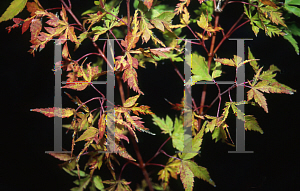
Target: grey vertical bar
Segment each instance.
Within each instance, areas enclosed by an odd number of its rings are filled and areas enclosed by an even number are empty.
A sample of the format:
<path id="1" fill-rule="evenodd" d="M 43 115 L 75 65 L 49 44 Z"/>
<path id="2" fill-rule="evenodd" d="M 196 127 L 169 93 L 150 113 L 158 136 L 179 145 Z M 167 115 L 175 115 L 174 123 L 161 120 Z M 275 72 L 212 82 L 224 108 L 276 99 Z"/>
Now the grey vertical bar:
<path id="1" fill-rule="evenodd" d="M 192 110 L 191 105 L 192 105 L 191 92 L 191 86 L 185 86 L 184 93 L 185 98 L 184 101 L 184 125 L 185 135 L 189 135 L 192 139 L 192 130 L 191 132 L 192 124 L 192 112 L 189 112 Z M 185 45 L 185 61 L 184 68 L 185 82 L 188 82 L 191 77 L 191 44 L 190 42 L 186 40 Z M 184 144 L 184 151 L 182 152 L 193 152 L 192 150 L 192 146 L 191 144 L 191 148 L 187 148 L 187 141 L 185 141 Z"/>
<path id="2" fill-rule="evenodd" d="M 106 93 L 107 101 L 107 134 L 108 152 L 112 154 L 115 150 L 115 134 L 114 111 L 114 95 L 115 77 L 114 72 L 113 70 L 109 70 L 108 63 L 107 64 L 107 89 Z M 114 39 L 108 39 L 107 42 L 107 58 L 110 64 L 114 67 Z"/>
<path id="3" fill-rule="evenodd" d="M 54 73 L 55 77 L 54 96 L 54 115 L 55 113 L 54 120 L 54 151 L 45 151 L 45 153 L 70 153 L 70 151 L 62 151 L 62 106 L 61 85 L 61 78 L 62 72 L 61 67 L 62 55 L 62 51 L 61 44 L 60 40 L 55 40 L 54 51 Z"/>
<path id="4" fill-rule="evenodd" d="M 253 153 L 253 151 L 245 151 L 245 122 L 236 118 L 236 151 L 227 151 L 230 153 Z M 244 56 L 245 51 L 244 42 L 246 40 L 254 40 L 252 39 L 228 39 L 231 40 L 236 40 L 237 42 L 237 56 L 241 57 L 242 59 L 242 63 L 245 59 L 245 54 Z M 243 65 L 238 68 L 237 75 L 237 79 L 236 83 L 238 84 L 246 82 L 245 81 L 245 66 Z M 245 91 L 243 86 L 238 86 L 236 90 L 236 102 L 243 101 L 244 101 L 244 91 Z M 245 110 L 245 105 L 241 104 L 243 105 L 238 105 L 237 108 L 241 110 L 244 114 Z"/>

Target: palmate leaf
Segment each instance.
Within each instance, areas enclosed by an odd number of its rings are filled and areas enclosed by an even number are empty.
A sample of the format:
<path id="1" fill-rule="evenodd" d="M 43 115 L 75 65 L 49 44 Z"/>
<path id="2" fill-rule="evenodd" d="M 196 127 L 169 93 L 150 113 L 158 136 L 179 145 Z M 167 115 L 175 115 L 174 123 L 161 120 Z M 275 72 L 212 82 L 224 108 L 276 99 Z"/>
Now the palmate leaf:
<path id="1" fill-rule="evenodd" d="M 180 151 L 183 151 L 184 147 L 184 136 L 183 121 L 177 118 L 175 118 L 174 129 L 174 130 L 171 137 L 172 137 L 172 141 L 173 147 Z"/>
<path id="2" fill-rule="evenodd" d="M 197 155 L 199 150 L 202 143 L 204 132 L 204 128 L 201 128 L 200 132 L 192 139 L 191 138 L 187 140 L 186 139 L 187 143 L 185 145 L 184 151 L 178 155 L 180 156 L 179 157 L 184 160 L 187 160 L 192 158 L 196 156 Z"/>
<path id="3" fill-rule="evenodd" d="M 173 127 L 173 122 L 171 118 L 167 115 L 166 118 L 166 120 L 164 120 L 158 117 L 154 114 L 152 114 L 152 119 L 154 124 L 160 127 L 162 131 L 162 133 L 167 134 L 172 135 Z"/>
<path id="4" fill-rule="evenodd" d="M 27 0 L 13 0 L 10 5 L 3 14 L 0 18 L 0 24 L 2 21 L 6 21 L 11 19 L 15 17 L 20 12 L 24 9 L 27 2 Z"/>
<path id="5" fill-rule="evenodd" d="M 259 91 L 255 89 L 251 88 L 253 89 L 250 89 L 247 93 L 247 97 L 248 97 L 247 101 L 249 101 L 254 97 L 255 102 L 256 102 L 264 109 L 266 113 L 268 113 L 268 109 L 266 99 L 263 94 Z"/>
<path id="6" fill-rule="evenodd" d="M 263 133 L 263 131 L 258 124 L 258 122 L 257 122 L 255 117 L 251 115 L 246 115 L 245 118 L 245 129 L 248 130 L 257 131 L 261 133 L 262 135 Z"/>
<path id="7" fill-rule="evenodd" d="M 47 153 L 54 157 L 62 161 L 69 161 L 75 158 L 74 156 L 70 156 L 72 155 L 68 153 Z"/>
<path id="8" fill-rule="evenodd" d="M 30 111 L 40 112 L 41 113 L 48 117 L 53 117 L 55 116 L 65 118 L 65 117 L 69 117 L 73 115 L 75 111 L 75 109 L 71 108 L 62 108 L 54 107 L 52 108 L 43 108 L 31 109 Z"/>
<path id="9" fill-rule="evenodd" d="M 132 191 L 130 187 L 128 185 L 132 182 L 128 182 L 123 179 L 121 180 L 107 180 L 101 181 L 105 184 L 108 184 L 113 185 L 108 188 L 105 190 L 112 191 Z"/>
<path id="10" fill-rule="evenodd" d="M 188 166 L 196 177 L 205 181 L 209 183 L 213 186 L 216 187 L 215 183 L 214 182 L 210 177 L 209 173 L 205 167 L 199 166 L 194 161 L 188 160 L 187 163 Z"/>
<path id="11" fill-rule="evenodd" d="M 97 135 L 99 131 L 98 129 L 93 127 L 90 127 L 85 131 L 84 132 L 75 142 L 82 141 L 84 140 L 88 141 L 92 139 Z"/>
<path id="12" fill-rule="evenodd" d="M 205 58 L 200 55 L 196 54 L 198 53 L 193 53 L 192 56 L 192 61 L 191 66 L 192 70 L 191 70 L 194 75 L 191 78 L 185 85 L 194 85 L 196 82 L 201 81 L 212 81 L 212 77 L 209 74 L 207 63 L 206 64 Z"/>
<path id="13" fill-rule="evenodd" d="M 194 175 L 191 169 L 189 168 L 188 163 L 187 161 L 183 160 L 180 167 L 180 178 L 182 182 L 185 189 L 185 191 L 193 191 L 194 183 L 193 185 L 194 181 Z"/>

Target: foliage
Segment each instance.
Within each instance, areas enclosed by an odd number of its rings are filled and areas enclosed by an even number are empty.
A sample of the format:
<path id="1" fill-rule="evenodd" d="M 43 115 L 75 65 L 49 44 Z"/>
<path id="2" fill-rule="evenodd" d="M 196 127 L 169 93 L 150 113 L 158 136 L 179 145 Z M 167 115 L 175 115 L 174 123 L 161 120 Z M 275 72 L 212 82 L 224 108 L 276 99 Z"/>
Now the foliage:
<path id="1" fill-rule="evenodd" d="M 231 112 L 239 119 L 245 122 L 245 129 L 264 133 L 253 115 L 246 115 L 236 106 L 244 104 L 260 106 L 268 113 L 267 101 L 263 93 L 271 93 L 292 94 L 297 91 L 279 82 L 275 78 L 280 69 L 273 65 L 266 70 L 259 65 L 248 48 L 248 60 L 243 61 L 241 57 L 235 55 L 231 58 L 218 58 L 215 54 L 223 42 L 237 29 L 249 23 L 255 35 L 262 29 L 268 37 L 282 36 L 291 43 L 295 50 L 299 55 L 299 49 L 293 35 L 300 36 L 300 31 L 296 23 L 286 22 L 290 15 L 300 16 L 299 1 L 295 0 L 287 0 L 283 3 L 273 0 L 251 0 L 237 1 L 244 12 L 232 27 L 226 33 L 219 23 L 220 12 L 234 1 L 198 0 L 198 8 L 191 11 L 190 0 L 180 0 L 174 8 L 156 0 L 127 0 L 123 2 L 118 0 L 107 1 L 103 0 L 94 1 L 94 7 L 82 13 L 81 22 L 72 10 L 71 1 L 66 2 L 61 0 L 62 7 L 44 9 L 38 0 L 30 2 L 26 0 L 14 0 L 0 18 L 0 22 L 13 19 L 14 25 L 7 27 L 8 32 L 17 27 L 22 27 L 22 34 L 30 29 L 31 37 L 31 46 L 29 52 L 34 55 L 38 49 L 42 50 L 50 40 L 58 39 L 60 44 L 64 44 L 62 52 L 62 68 L 69 72 L 67 76 L 69 83 L 61 88 L 83 91 L 90 85 L 101 95 L 83 102 L 77 97 L 73 98 L 70 94 L 64 92 L 79 107 L 75 108 L 40 108 L 31 110 L 52 117 L 73 118 L 72 123 L 62 126 L 73 131 L 72 154 L 60 153 L 51 153 L 52 156 L 64 162 L 61 166 L 67 173 L 80 179 L 73 182 L 78 186 L 71 189 L 73 191 L 83 190 L 87 188 L 91 190 L 131 190 L 129 182 L 121 178 L 122 172 L 128 163 L 136 165 L 143 171 L 147 185 L 150 190 L 170 190 L 169 181 L 171 177 L 175 179 L 179 176 L 185 190 L 193 190 L 195 177 L 203 180 L 216 187 L 207 169 L 197 164 L 194 160 L 201 148 L 204 134 L 211 133 L 213 138 L 216 142 L 220 140 L 234 146 L 229 140 L 230 136 L 229 129 L 226 121 Z M 168 115 L 164 118 L 159 117 L 151 111 L 149 106 L 141 105 L 137 102 L 140 96 L 144 94 L 139 86 L 137 71 L 139 67 L 145 68 L 146 62 L 157 64 L 162 60 L 168 59 L 177 64 L 183 64 L 185 46 L 182 42 L 185 37 L 181 33 L 182 29 L 188 29 L 198 41 L 193 43 L 203 47 L 208 55 L 201 55 L 196 52 L 192 52 L 191 67 L 192 76 L 184 85 L 188 87 L 195 85 L 198 81 L 213 81 L 218 86 L 215 79 L 222 75 L 222 65 L 233 67 L 237 71 L 243 64 L 249 64 L 253 69 L 253 78 L 240 84 L 236 84 L 224 92 L 217 95 L 219 102 L 218 110 L 215 116 L 208 115 L 203 110 L 206 93 L 201 95 L 205 98 L 198 106 L 193 102 L 193 110 L 186 108 L 184 96 L 181 103 L 170 103 L 173 109 L 181 111 L 181 115 L 174 120 Z M 116 75 L 123 105 L 105 109 L 104 102 L 107 98 L 91 84 L 99 77 L 112 71 Z M 139 150 L 136 144 L 139 140 L 136 131 L 147 133 L 157 137 L 151 130 L 158 127 L 161 129 L 161 133 L 166 134 L 170 137 L 164 142 L 153 157 L 145 163 L 139 155 Z M 101 38 L 116 38 L 123 35 L 124 39 L 118 44 L 123 53 L 114 57 L 114 63 L 109 63 L 97 40 Z M 232 101 L 224 103 L 223 113 L 219 115 L 221 107 L 221 96 L 228 92 L 230 98 L 230 90 L 239 86 L 247 87 L 247 101 L 237 102 Z M 153 164 L 149 163 L 160 153 L 170 158 L 166 164 L 154 164 L 161 167 L 157 174 L 161 184 L 151 182 L 145 167 Z M 79 48 L 84 40 L 90 40 L 98 51 L 83 55 L 79 60 L 72 60 L 69 50 L 70 43 L 74 43 L 75 50 Z M 108 70 L 104 71 L 96 65 L 86 64 L 81 60 L 90 55 L 96 55 L 109 65 Z M 111 173 L 112 180 L 102 180 L 100 176 L 94 173 L 105 165 Z M 123 143 L 128 142 L 130 136 L 138 157 L 138 163 L 127 151 Z M 112 161 L 120 165 L 117 159 L 117 155 L 128 161 L 123 167 L 117 178 Z M 172 157 L 161 149 L 171 138 L 173 148 L 179 152 Z M 152 116 L 153 124 L 152 128 L 146 128 L 139 114 Z M 121 80 L 138 95 L 125 98 Z M 26 7 L 30 14 L 28 18 L 23 19 L 15 17 Z M 74 148 L 76 142 L 84 142 L 84 147 L 76 156 Z M 98 100 L 100 106 L 91 110 L 86 104 L 93 100 Z M 88 157 L 88 161 L 85 165 L 84 170 L 79 165 L 80 157 Z M 127 15 L 123 17 L 119 15 L 121 4 L 126 5 Z M 216 47 L 216 33 L 222 33 L 223 37 Z M 132 16 L 129 10 L 131 3 L 136 10 Z M 174 64 L 177 73 L 185 83 L 182 75 Z M 53 13 L 53 9 L 61 9 L 59 15 Z M 193 23 L 197 23 L 198 27 L 192 30 Z M 76 23 L 69 23 L 70 16 Z M 193 134 L 185 134 L 189 128 Z M 246 18 L 245 22 L 240 23 L 242 18 Z M 189 119 L 183 118 L 188 114 Z M 103 43 L 103 50 L 107 44 Z M 210 42 L 210 47 L 205 46 Z"/>

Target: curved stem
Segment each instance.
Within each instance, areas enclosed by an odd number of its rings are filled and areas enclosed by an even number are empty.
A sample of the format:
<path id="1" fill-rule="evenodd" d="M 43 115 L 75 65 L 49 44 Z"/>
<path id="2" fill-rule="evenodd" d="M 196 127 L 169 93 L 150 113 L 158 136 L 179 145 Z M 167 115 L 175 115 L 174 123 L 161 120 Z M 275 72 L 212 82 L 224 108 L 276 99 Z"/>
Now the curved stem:
<path id="1" fill-rule="evenodd" d="M 146 162 L 145 165 L 146 165 L 156 157 L 160 152 L 160 151 L 165 144 L 172 138 L 170 136 L 159 148 L 153 157 Z"/>

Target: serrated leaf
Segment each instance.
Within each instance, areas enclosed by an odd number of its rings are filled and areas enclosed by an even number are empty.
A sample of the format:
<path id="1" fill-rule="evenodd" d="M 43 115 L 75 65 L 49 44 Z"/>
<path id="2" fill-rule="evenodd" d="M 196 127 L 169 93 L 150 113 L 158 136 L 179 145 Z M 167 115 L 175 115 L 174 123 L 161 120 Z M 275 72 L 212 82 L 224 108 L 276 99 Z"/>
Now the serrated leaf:
<path id="1" fill-rule="evenodd" d="M 173 147 L 180 151 L 183 151 L 184 147 L 184 134 L 183 123 L 181 119 L 180 121 L 177 117 L 176 119 L 175 117 L 174 130 L 172 134 L 172 141 Z"/>
<path id="2" fill-rule="evenodd" d="M 284 7 L 287 11 L 292 13 L 297 16 L 300 17 L 300 8 L 299 8 L 295 6 L 291 6 L 287 4 L 285 4 Z"/>
<path id="3" fill-rule="evenodd" d="M 208 26 L 208 22 L 204 14 L 202 13 L 200 17 L 200 19 L 201 20 L 197 21 L 198 26 L 202 28 L 203 29 L 207 29 Z"/>
<path id="4" fill-rule="evenodd" d="M 101 191 L 104 191 L 104 187 L 105 188 L 102 182 L 102 180 L 100 176 L 96 175 L 97 176 L 93 176 L 93 181 L 97 189 Z"/>
<path id="5" fill-rule="evenodd" d="M 266 99 L 263 94 L 259 91 L 255 89 L 251 88 L 253 89 L 251 89 L 247 92 L 248 96 L 248 100 L 246 101 L 250 101 L 252 98 L 253 96 L 255 101 L 255 102 L 259 104 L 265 111 L 267 113 L 268 113 L 268 109 Z"/>
<path id="6" fill-rule="evenodd" d="M 133 96 L 127 99 L 123 105 L 125 107 L 132 107 L 136 102 L 140 95 L 135 95 L 137 96 Z"/>
<path id="7" fill-rule="evenodd" d="M 180 167 L 180 178 L 182 182 L 185 189 L 185 191 L 193 191 L 194 183 L 194 175 L 192 171 L 191 170 L 188 165 L 188 161 L 185 161 L 183 160 Z"/>
<path id="8" fill-rule="evenodd" d="M 30 111 L 40 112 L 41 113 L 48 117 L 53 117 L 55 116 L 65 118 L 65 117 L 69 117 L 73 115 L 75 111 L 75 109 L 71 108 L 62 108 L 54 107 L 52 108 L 45 108 L 31 109 Z"/>
<path id="9" fill-rule="evenodd" d="M 253 61 L 250 61 L 250 64 L 254 71 L 257 73 L 257 72 L 259 69 L 259 67 L 256 61 L 257 60 L 253 60 L 251 59 L 255 59 L 251 51 L 250 52 L 250 47 L 248 47 L 248 59 Z"/>
<path id="10" fill-rule="evenodd" d="M 161 119 L 154 114 L 152 114 L 152 119 L 154 124 L 160 127 L 162 131 L 162 133 L 167 134 L 169 134 L 171 136 L 173 129 L 173 123 L 171 119 L 167 114 L 166 119 L 166 120 Z"/>
<path id="11" fill-rule="evenodd" d="M 54 157 L 62 161 L 69 161 L 73 159 L 74 157 L 75 156 L 71 157 L 71 154 L 67 153 L 47 153 Z"/>
<path id="12" fill-rule="evenodd" d="M 86 140 L 88 141 L 95 137 L 98 132 L 98 129 L 93 127 L 90 127 L 85 131 L 84 132 L 75 142 Z"/>
<path id="13" fill-rule="evenodd" d="M 91 179 L 89 178 L 91 177 L 87 177 L 81 180 L 74 181 L 75 184 L 80 185 L 79 187 L 74 187 L 70 190 L 73 191 L 83 191 L 88 185 Z"/>
<path id="14" fill-rule="evenodd" d="M 212 139 L 215 139 L 215 143 L 216 142 L 220 140 L 222 140 L 222 142 L 225 142 L 227 138 L 226 132 L 225 131 L 223 127 L 224 126 L 226 127 L 227 125 L 225 124 L 223 125 L 222 125 L 218 127 L 215 128 L 212 134 Z"/>
<path id="15" fill-rule="evenodd" d="M 191 78 L 186 84 L 187 85 L 193 85 L 197 82 L 202 80 L 207 81 L 212 81 L 212 79 L 210 75 L 209 74 L 207 63 L 206 64 L 205 58 L 200 55 L 196 54 L 198 53 L 193 53 L 192 56 L 192 61 L 191 66 L 192 70 L 191 70 L 194 75 Z"/>
<path id="16" fill-rule="evenodd" d="M 298 55 L 299 55 L 299 48 L 298 43 L 293 37 L 290 33 L 287 32 L 289 31 L 283 31 L 288 35 L 283 36 L 283 38 L 287 40 L 291 43 L 295 50 Z M 299 18 L 300 16 L 300 8 L 299 10 Z"/>
<path id="17" fill-rule="evenodd" d="M 246 115 L 245 118 L 245 129 L 248 130 L 257 131 L 261 133 L 262 135 L 263 133 L 263 131 L 258 124 L 258 122 L 257 122 L 255 117 L 251 115 Z"/>
<path id="18" fill-rule="evenodd" d="M 210 177 L 209 173 L 205 167 L 199 166 L 193 161 L 188 160 L 187 163 L 187 164 L 193 173 L 196 177 L 205 181 L 209 183 L 213 186 L 216 187 L 215 183 L 214 182 Z"/>
<path id="19" fill-rule="evenodd" d="M 137 74 L 135 69 L 133 67 L 129 67 L 129 68 L 125 70 L 122 77 L 124 82 L 129 81 L 127 82 L 129 86 L 129 87 L 133 89 L 136 92 L 140 94 L 141 94 L 145 95 L 144 94 L 140 89 L 138 86 Z"/>
<path id="20" fill-rule="evenodd" d="M 2 21 L 6 21 L 9 20 L 13 18 L 17 15 L 25 8 L 27 1 L 28 0 L 13 0 L 10 5 L 2 15 L 0 18 L 0 24 Z"/>
<path id="21" fill-rule="evenodd" d="M 152 7 L 153 0 L 145 0 L 143 1 L 146 6 L 147 6 L 148 10 Z"/>
<path id="22" fill-rule="evenodd" d="M 179 154 L 179 157 L 184 160 L 187 160 L 192 158 L 196 156 L 197 155 L 199 150 L 202 143 L 204 131 L 204 128 L 202 128 L 198 134 L 192 139 L 184 140 L 188 142 L 186 143 L 185 144 L 184 150 L 183 152 Z"/>

